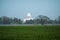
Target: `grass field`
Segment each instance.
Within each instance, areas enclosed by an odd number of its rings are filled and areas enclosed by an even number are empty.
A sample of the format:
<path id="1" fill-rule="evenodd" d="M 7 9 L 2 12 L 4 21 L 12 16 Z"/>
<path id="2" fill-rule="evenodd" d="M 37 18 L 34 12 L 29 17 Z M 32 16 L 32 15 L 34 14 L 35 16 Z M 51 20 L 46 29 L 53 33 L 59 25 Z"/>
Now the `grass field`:
<path id="1" fill-rule="evenodd" d="M 0 40 L 60 40 L 60 26 L 0 26 Z"/>

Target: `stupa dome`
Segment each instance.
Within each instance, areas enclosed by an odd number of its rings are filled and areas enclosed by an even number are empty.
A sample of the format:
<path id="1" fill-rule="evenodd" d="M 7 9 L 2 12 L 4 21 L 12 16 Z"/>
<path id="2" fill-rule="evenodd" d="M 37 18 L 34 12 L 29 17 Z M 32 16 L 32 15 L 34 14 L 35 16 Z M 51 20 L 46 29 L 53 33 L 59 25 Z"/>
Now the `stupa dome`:
<path id="1" fill-rule="evenodd" d="M 28 13 L 26 17 L 23 21 L 25 24 L 26 20 L 33 20 L 33 19 L 30 13 Z"/>

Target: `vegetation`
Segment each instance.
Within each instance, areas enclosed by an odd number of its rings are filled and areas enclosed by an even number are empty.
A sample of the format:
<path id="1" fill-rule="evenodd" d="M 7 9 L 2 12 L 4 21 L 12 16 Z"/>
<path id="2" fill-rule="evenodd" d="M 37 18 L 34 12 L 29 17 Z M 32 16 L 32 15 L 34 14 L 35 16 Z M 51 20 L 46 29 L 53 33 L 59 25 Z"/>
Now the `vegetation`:
<path id="1" fill-rule="evenodd" d="M 22 24 L 22 20 L 15 17 L 14 18 L 10 18 L 6 16 L 2 16 L 1 18 L 0 16 L 0 24 Z"/>
<path id="2" fill-rule="evenodd" d="M 35 20 L 37 24 L 43 24 L 41 25 L 48 23 L 50 20 L 47 16 L 39 15 Z"/>
<path id="3" fill-rule="evenodd" d="M 0 40 L 60 40 L 60 26 L 0 26 Z"/>
<path id="4" fill-rule="evenodd" d="M 60 16 L 57 17 L 59 18 L 57 18 L 54 20 L 53 20 L 46 16 L 42 15 L 38 15 L 35 19 L 31 20 L 26 20 L 25 24 L 43 24 L 41 25 L 46 24 L 60 24 Z M 17 17 L 11 18 L 10 18 L 6 16 L 2 16 L 1 18 L 0 16 L 0 24 L 22 24 L 24 22 L 19 18 L 15 18 Z"/>

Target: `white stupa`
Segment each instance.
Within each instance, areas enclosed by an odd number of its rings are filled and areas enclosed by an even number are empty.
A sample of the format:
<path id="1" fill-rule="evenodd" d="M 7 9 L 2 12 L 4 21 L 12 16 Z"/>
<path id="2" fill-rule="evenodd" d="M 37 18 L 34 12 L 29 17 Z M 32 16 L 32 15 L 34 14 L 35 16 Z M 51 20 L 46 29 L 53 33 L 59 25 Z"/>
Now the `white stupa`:
<path id="1" fill-rule="evenodd" d="M 33 19 L 30 13 L 28 13 L 26 17 L 23 21 L 24 24 L 26 21 L 27 20 L 33 20 Z"/>

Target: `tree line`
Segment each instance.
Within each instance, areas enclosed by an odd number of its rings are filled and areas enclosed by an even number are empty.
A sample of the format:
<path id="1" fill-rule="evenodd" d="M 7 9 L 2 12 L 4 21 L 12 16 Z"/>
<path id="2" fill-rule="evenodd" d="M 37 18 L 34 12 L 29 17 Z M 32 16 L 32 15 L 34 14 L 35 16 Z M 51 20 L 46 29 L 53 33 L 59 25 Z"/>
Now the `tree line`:
<path id="1" fill-rule="evenodd" d="M 60 24 L 60 16 L 59 16 L 54 20 L 53 20 L 46 16 L 42 15 L 38 15 L 35 19 L 31 20 L 26 20 L 26 22 L 24 23 L 23 22 L 21 19 L 14 17 L 15 18 L 10 18 L 6 16 L 1 16 L 0 19 L 0 24 L 40 24 L 44 25 L 42 24 Z"/>

